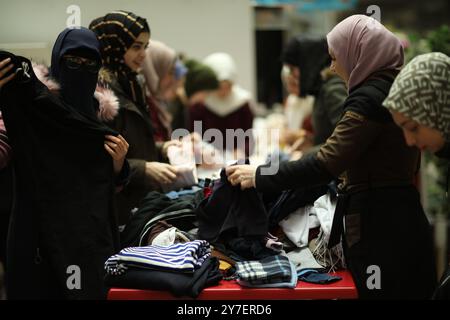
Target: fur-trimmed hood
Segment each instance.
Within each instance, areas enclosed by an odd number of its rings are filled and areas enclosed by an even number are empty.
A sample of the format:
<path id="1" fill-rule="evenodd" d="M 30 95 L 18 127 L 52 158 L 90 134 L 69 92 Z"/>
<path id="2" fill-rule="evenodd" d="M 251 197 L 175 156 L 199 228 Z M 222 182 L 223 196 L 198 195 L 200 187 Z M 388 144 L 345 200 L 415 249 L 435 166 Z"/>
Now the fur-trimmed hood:
<path id="1" fill-rule="evenodd" d="M 117 116 L 119 108 L 119 103 L 118 99 L 112 90 L 109 89 L 102 85 L 98 84 L 95 91 L 94 96 L 99 103 L 99 110 L 97 114 L 99 120 L 107 122 L 113 120 Z M 49 90 L 51 92 L 55 94 L 59 94 L 60 87 L 59 83 L 50 77 L 49 73 L 49 69 L 44 65 L 40 64 L 32 63 L 33 69 L 36 76 Z"/>

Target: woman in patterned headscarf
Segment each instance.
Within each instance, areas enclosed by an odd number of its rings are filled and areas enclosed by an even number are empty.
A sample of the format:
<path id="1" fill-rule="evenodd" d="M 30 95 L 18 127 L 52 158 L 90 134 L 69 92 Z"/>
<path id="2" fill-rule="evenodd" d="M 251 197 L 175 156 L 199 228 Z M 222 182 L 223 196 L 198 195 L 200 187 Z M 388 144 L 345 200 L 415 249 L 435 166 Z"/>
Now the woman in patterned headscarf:
<path id="1" fill-rule="evenodd" d="M 428 150 L 443 158 L 450 159 L 450 58 L 439 51 L 416 56 L 410 63 L 404 67 L 394 82 L 389 94 L 383 105 L 391 111 L 394 121 L 402 130 L 408 145 Z M 450 266 L 447 264 L 447 269 L 442 276 L 438 287 L 434 295 L 434 299 L 450 300 Z M 447 191 L 448 189 L 450 169 L 447 174 Z"/>
<path id="2" fill-rule="evenodd" d="M 450 158 L 449 146 L 450 140 L 450 58 L 442 53 L 434 52 L 417 56 L 402 70 L 394 82 L 389 94 L 383 105 L 391 110 L 395 123 L 402 128 L 407 144 L 411 146 L 415 145 L 421 149 L 427 149 L 443 157 Z"/>
<path id="3" fill-rule="evenodd" d="M 101 45 L 101 52 L 103 63 L 106 68 L 106 72 L 101 72 L 101 78 L 114 92 L 119 99 L 120 108 L 118 116 L 112 121 L 111 126 L 120 133 L 130 144 L 127 156 L 132 172 L 130 182 L 118 197 L 119 224 L 126 224 L 130 215 L 131 210 L 137 206 L 148 191 L 160 189 L 162 185 L 168 184 L 174 181 L 176 177 L 176 168 L 166 163 L 161 163 L 171 142 L 156 145 L 154 138 L 154 132 L 144 92 L 138 74 L 146 56 L 145 51 L 148 46 L 150 35 L 150 29 L 146 20 L 130 12 L 124 11 L 114 11 L 92 21 L 89 28 L 96 33 Z"/>
<path id="4" fill-rule="evenodd" d="M 139 48 L 147 48 L 150 37 L 150 30 L 146 20 L 137 16 L 130 12 L 122 11 L 115 11 L 92 21 L 89 28 L 95 32 L 101 44 L 101 53 L 104 66 L 113 72 L 125 93 L 136 103 L 145 107 L 145 101 L 142 89 L 136 77 L 138 68 L 139 69 L 144 58 L 139 56 Z M 129 51 L 130 47 L 133 50 Z"/>

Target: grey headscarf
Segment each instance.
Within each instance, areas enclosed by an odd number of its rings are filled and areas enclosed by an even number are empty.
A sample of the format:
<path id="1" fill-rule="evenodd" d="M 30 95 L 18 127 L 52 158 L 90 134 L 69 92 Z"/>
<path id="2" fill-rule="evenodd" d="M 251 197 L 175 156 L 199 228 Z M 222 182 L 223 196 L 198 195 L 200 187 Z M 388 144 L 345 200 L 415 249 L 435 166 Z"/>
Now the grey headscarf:
<path id="1" fill-rule="evenodd" d="M 388 96 L 383 103 L 385 107 L 391 110 L 399 112 L 405 116 L 414 120 L 421 124 L 441 131 L 447 142 L 450 142 L 450 58 L 444 54 L 439 52 L 434 52 L 417 56 L 404 67 L 395 80 L 391 88 Z"/>

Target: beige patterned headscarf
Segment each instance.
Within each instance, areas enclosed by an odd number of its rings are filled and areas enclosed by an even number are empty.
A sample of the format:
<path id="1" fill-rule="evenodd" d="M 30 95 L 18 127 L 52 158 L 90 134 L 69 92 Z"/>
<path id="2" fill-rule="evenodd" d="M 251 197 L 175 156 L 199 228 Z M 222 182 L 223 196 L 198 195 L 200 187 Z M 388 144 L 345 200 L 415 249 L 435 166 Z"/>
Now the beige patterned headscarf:
<path id="1" fill-rule="evenodd" d="M 399 112 L 405 116 L 414 120 L 421 124 L 441 131 L 445 137 L 447 141 L 450 141 L 450 58 L 444 54 L 439 52 L 434 52 L 417 56 L 404 67 L 395 80 L 391 88 L 388 96 L 383 103 L 385 107 L 391 110 Z"/>

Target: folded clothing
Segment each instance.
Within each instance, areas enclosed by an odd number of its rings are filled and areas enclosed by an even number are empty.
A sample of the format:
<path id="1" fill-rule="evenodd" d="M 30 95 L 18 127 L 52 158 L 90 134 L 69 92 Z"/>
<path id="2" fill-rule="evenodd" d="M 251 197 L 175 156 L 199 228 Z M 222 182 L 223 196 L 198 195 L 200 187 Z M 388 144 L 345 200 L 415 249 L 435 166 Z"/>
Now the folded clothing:
<path id="1" fill-rule="evenodd" d="M 295 288 L 297 284 L 298 278 L 296 270 L 294 264 L 290 263 L 291 269 L 291 277 L 289 281 L 285 282 L 279 282 L 269 283 L 257 284 L 252 281 L 253 282 L 249 282 L 239 279 L 237 279 L 237 281 L 241 286 L 255 288 Z"/>
<path id="2" fill-rule="evenodd" d="M 205 287 L 218 285 L 222 277 L 222 273 L 218 270 L 219 262 L 217 258 L 213 257 L 208 257 L 200 268 L 191 273 L 180 273 L 168 271 L 157 270 L 137 268 L 130 268 L 126 273 L 119 275 L 113 275 L 107 274 L 105 278 L 105 284 L 109 287 L 127 288 L 147 290 L 161 290 L 170 292 L 177 297 L 186 296 L 196 298 Z"/>
<path id="3" fill-rule="evenodd" d="M 258 261 L 245 261 L 236 263 L 237 275 L 238 279 L 247 283 L 254 285 L 282 283 L 289 283 L 292 279 L 292 267 L 289 260 L 286 256 L 278 255 L 270 256 Z"/>
<path id="4" fill-rule="evenodd" d="M 140 247 L 131 247 L 123 249 L 117 254 L 109 258 L 105 263 L 105 267 L 107 274 L 115 275 L 124 273 L 130 267 L 165 270 L 168 271 L 193 272 L 202 265 L 206 258 L 211 255 L 211 251 L 209 243 L 204 240 L 196 240 L 190 242 L 173 244 L 168 246 L 161 246 L 155 245 Z"/>

